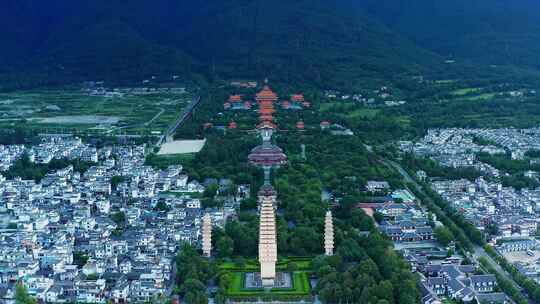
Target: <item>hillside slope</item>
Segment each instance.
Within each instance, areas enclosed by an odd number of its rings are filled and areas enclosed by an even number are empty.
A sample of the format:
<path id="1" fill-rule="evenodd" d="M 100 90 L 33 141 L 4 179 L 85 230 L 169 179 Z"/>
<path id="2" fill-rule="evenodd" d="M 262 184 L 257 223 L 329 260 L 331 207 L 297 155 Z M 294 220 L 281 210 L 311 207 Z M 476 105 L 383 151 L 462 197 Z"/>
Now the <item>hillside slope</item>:
<path id="1" fill-rule="evenodd" d="M 540 57 L 536 55 L 540 50 L 540 2 L 535 0 L 459 0 L 447 1 L 425 0 L 367 0 L 356 3 L 374 18 L 378 19 L 397 32 L 416 42 L 420 46 L 438 53 L 443 56 L 469 60 L 480 63 L 496 65 L 513 65 L 540 70 Z"/>
<path id="2" fill-rule="evenodd" d="M 414 74 L 439 68 L 442 59 L 430 52 L 417 47 L 412 43 L 396 34 L 383 25 L 365 16 L 351 1 L 341 0 L 330 3 L 322 0 L 274 1 L 270 4 L 261 0 L 208 0 L 202 3 L 194 0 L 175 1 L 169 0 L 146 1 L 140 0 L 116 1 L 96 0 L 88 2 L 61 0 L 5 0 L 0 5 L 0 26 L 7 30 L 0 32 L 0 39 L 6 47 L 0 48 L 1 79 L 7 82 L 25 83 L 72 82 L 87 79 L 139 79 L 150 74 L 203 74 L 210 78 L 263 78 L 267 76 L 277 81 L 303 83 L 320 86 L 352 86 L 363 82 Z M 21 81 L 21 72 L 27 78 Z"/>

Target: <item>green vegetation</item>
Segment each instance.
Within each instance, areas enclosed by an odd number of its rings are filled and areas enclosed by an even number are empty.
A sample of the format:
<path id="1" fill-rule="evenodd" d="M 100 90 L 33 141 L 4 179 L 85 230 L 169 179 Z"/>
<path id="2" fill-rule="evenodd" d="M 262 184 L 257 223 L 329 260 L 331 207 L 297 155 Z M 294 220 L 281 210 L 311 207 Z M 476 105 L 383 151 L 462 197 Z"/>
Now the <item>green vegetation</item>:
<path id="1" fill-rule="evenodd" d="M 37 301 L 29 296 L 26 288 L 23 284 L 19 282 L 16 287 L 15 299 L 15 303 L 18 304 L 33 304 L 37 303 Z"/>
<path id="2" fill-rule="evenodd" d="M 441 244 L 441 245 L 445 247 L 449 245 L 449 243 L 455 239 L 452 233 L 447 227 L 441 226 L 439 227 L 438 227 L 434 230 L 436 238 Z"/>
<path id="3" fill-rule="evenodd" d="M 481 233 L 458 212 L 451 207 L 448 203 L 444 202 L 440 196 L 429 188 L 430 187 L 424 184 L 423 191 L 411 184 L 407 186 L 415 195 L 419 199 L 420 199 L 430 212 L 436 215 L 438 220 L 442 222 L 445 227 L 449 230 L 455 239 L 456 244 L 458 248 L 464 251 L 472 251 L 474 247 L 473 243 L 479 245 L 484 245 L 484 241 Z"/>
<path id="4" fill-rule="evenodd" d="M 489 245 L 485 245 L 484 248 L 487 253 L 506 271 L 508 272 L 515 282 L 526 290 L 528 295 L 532 299 L 536 302 L 540 301 L 540 285 L 533 280 L 525 276 L 502 256 L 497 253 L 494 248 Z"/>
<path id="5" fill-rule="evenodd" d="M 74 252 L 73 255 L 73 263 L 78 266 L 81 267 L 85 265 L 89 258 L 85 253 L 81 252 Z"/>
<path id="6" fill-rule="evenodd" d="M 489 272 L 489 273 L 494 274 L 497 280 L 497 284 L 500 289 L 514 300 L 517 304 L 524 304 L 529 303 L 525 297 L 520 293 L 520 291 L 515 288 L 511 282 L 500 275 L 489 263 L 485 257 L 481 257 L 477 259 L 479 260 L 481 266 Z"/>
<path id="7" fill-rule="evenodd" d="M 451 67 L 462 62 L 475 63 L 480 67 L 489 68 L 495 72 L 509 65 L 538 70 L 539 62 L 534 56 L 540 49 L 540 44 L 534 30 L 540 22 L 540 18 L 529 13 L 540 8 L 538 2 L 531 0 L 521 1 L 519 7 L 505 1 L 489 1 L 485 0 L 477 1 L 473 4 L 466 0 L 447 1 L 435 4 L 423 1 L 411 3 L 405 0 L 370 0 L 361 2 L 372 17 L 381 21 L 395 31 L 407 37 L 423 47 L 433 51 L 448 59 L 452 59 L 454 63 L 447 66 Z M 424 21 L 418 22 L 420 17 Z M 467 87 L 476 87 L 474 84 Z"/>
<path id="8" fill-rule="evenodd" d="M 245 283 L 245 272 L 232 272 L 226 274 L 232 277 L 226 289 L 226 297 L 233 299 L 257 298 L 261 297 L 267 300 L 289 300 L 295 298 L 295 299 L 310 298 L 310 284 L 308 278 L 308 274 L 304 271 L 294 271 L 292 274 L 293 285 L 291 288 L 271 289 L 269 294 L 263 289 L 248 289 L 244 287 Z"/>
<path id="9" fill-rule="evenodd" d="M 515 267 L 511 265 L 490 246 L 486 244 L 481 233 L 459 213 L 446 202 L 425 183 L 423 189 L 427 195 L 422 192 L 413 185 L 409 185 L 409 188 L 413 190 L 417 196 L 430 211 L 437 215 L 438 218 L 450 231 L 436 231 L 437 235 L 447 235 L 449 238 L 452 233 L 456 238 L 456 244 L 462 249 L 472 251 L 473 247 L 473 243 L 484 248 L 487 253 L 507 272 L 511 275 L 514 281 L 520 286 L 526 290 L 530 298 L 537 302 L 540 298 L 540 286 L 535 282 L 522 275 Z M 518 303 L 528 303 L 521 293 L 508 280 L 504 278 L 494 269 L 489 264 L 482 256 L 479 260 L 482 266 L 489 272 L 495 274 L 500 288 Z M 489 229 L 496 229 L 495 226 Z"/>
<path id="10" fill-rule="evenodd" d="M 162 169 L 165 169 L 170 166 L 173 165 L 183 164 L 191 162 L 195 158 L 195 154 L 187 154 L 169 155 L 165 155 L 149 154 L 146 158 L 145 165 L 151 166 Z"/>
<path id="11" fill-rule="evenodd" d="M 480 153 L 476 156 L 478 160 L 487 163 L 500 170 L 506 173 L 510 173 L 511 175 L 502 177 L 503 186 L 508 187 L 513 187 L 517 189 L 528 188 L 535 188 L 540 186 L 540 183 L 536 180 L 532 178 L 524 176 L 524 172 L 530 170 L 540 170 L 540 165 L 538 164 L 531 165 L 528 160 L 515 160 L 511 159 L 510 155 L 490 155 L 486 153 Z"/>
<path id="12" fill-rule="evenodd" d="M 10 93 L 0 93 L 0 113 L 4 119 L 0 123 L 0 128 L 11 128 L 21 124 L 27 132 L 34 130 L 41 132 L 47 131 L 60 133 L 69 132 L 96 134 L 114 134 L 121 133 L 149 135 L 151 131 L 162 132 L 169 127 L 171 123 L 175 121 L 191 98 L 190 94 L 178 92 L 149 92 L 141 94 L 123 92 L 123 96 L 110 97 L 104 96 L 93 96 L 86 92 L 67 87 L 63 90 L 47 90 L 21 91 Z"/>
<path id="13" fill-rule="evenodd" d="M 502 155 L 492 155 L 485 153 L 480 153 L 477 155 L 477 159 L 482 162 L 489 164 L 498 169 L 504 172 L 512 174 L 523 173 L 524 171 L 531 170 L 540 169 L 540 165 L 535 165 L 531 166 L 528 161 L 524 160 L 515 160 L 511 159 L 510 155 L 506 154 Z"/>
<path id="14" fill-rule="evenodd" d="M 194 248 L 188 244 L 183 244 L 176 258 L 177 274 L 176 283 L 177 281 L 177 290 L 185 299 L 189 304 L 208 304 L 208 297 L 206 296 L 207 282 L 216 275 L 216 268 L 214 264 L 200 256 Z"/>
<path id="15" fill-rule="evenodd" d="M 416 170 L 421 170 L 425 171 L 428 176 L 452 180 L 465 178 L 472 181 L 481 176 L 481 172 L 478 171 L 473 168 L 458 168 L 444 167 L 440 166 L 437 162 L 428 158 L 419 158 L 412 154 L 408 153 L 402 156 L 401 162 L 403 166 L 409 169 L 413 175 Z"/>
<path id="16" fill-rule="evenodd" d="M 336 254 L 329 263 L 330 271 L 318 273 L 327 283 L 316 291 L 319 295 L 325 293 L 325 302 L 345 302 L 354 296 L 363 294 L 368 301 L 374 302 L 391 299 L 390 303 L 417 303 L 419 296 L 415 277 L 411 274 L 405 261 L 393 251 L 391 242 L 380 235 L 371 218 L 354 206 L 367 198 L 363 190 L 367 180 L 388 180 L 393 187 L 403 187 L 400 175 L 380 162 L 376 155 L 368 151 L 358 136 L 333 136 L 327 131 L 320 131 L 318 126 L 326 114 L 304 111 L 301 117 L 307 126 L 316 126 L 301 133 L 277 133 L 274 139 L 289 157 L 289 164 L 276 171 L 272 178 L 279 197 L 281 211 L 277 218 L 278 247 L 280 255 L 278 269 L 295 273 L 314 271 L 318 272 L 322 262 L 309 268 L 306 262 L 291 259 L 286 256 L 317 256 L 323 252 L 322 242 L 324 215 L 329 206 L 322 200 L 321 193 L 326 190 L 339 199 L 339 206 L 335 211 Z M 239 116 L 229 113 L 214 117 L 215 108 L 220 107 L 227 94 L 220 99 L 217 91 L 213 96 L 214 103 L 209 102 L 202 105 L 196 117 L 178 131 L 177 137 L 204 137 L 208 140 L 205 148 L 190 161 L 182 163 L 191 177 L 198 179 L 204 177 L 231 178 L 235 184 L 248 183 L 252 185 L 252 193 L 256 193 L 262 180 L 262 171 L 245 163 L 250 150 L 260 143 L 260 139 L 240 131 L 228 131 L 224 134 L 212 128 L 203 130 L 199 127 L 208 122 L 219 125 L 233 119 L 242 125 L 250 126 L 257 124 L 257 118 L 250 115 Z M 214 255 L 219 258 L 239 257 L 220 264 L 222 275 L 218 275 L 220 288 L 215 299 L 226 299 L 228 286 L 242 284 L 237 277 L 230 274 L 257 269 L 258 265 L 253 259 L 257 255 L 258 219 L 254 210 L 257 202 L 245 202 L 237 219 L 227 222 L 223 230 L 214 228 L 213 237 Z M 358 280 L 367 282 L 354 285 L 354 289 L 345 289 L 339 281 L 359 272 L 356 265 L 363 262 L 375 265 L 376 270 Z M 376 132 L 390 138 L 394 132 L 392 123 L 383 127 L 385 122 L 373 126 L 373 121 L 379 120 L 380 114 L 371 119 L 363 118 L 354 120 L 358 126 L 381 127 Z M 279 125 L 294 125 L 300 114 L 283 112 L 277 117 Z M 301 145 L 305 146 L 305 159 L 301 154 Z M 334 289 L 343 291 L 336 294 L 327 293 Z M 369 232 L 368 236 L 360 236 L 359 231 Z M 338 276 L 339 280 L 331 279 Z"/>
<path id="17" fill-rule="evenodd" d="M 89 167 L 93 165 L 93 163 L 79 160 L 55 159 L 51 160 L 48 164 L 38 164 L 31 162 L 27 154 L 24 154 L 19 160 L 15 161 L 8 171 L 2 173 L 3 175 L 8 178 L 12 179 L 16 177 L 20 177 L 26 180 L 35 180 L 39 181 L 48 173 L 54 170 L 62 169 L 72 165 L 75 172 L 80 172 L 81 174 L 87 171 Z"/>

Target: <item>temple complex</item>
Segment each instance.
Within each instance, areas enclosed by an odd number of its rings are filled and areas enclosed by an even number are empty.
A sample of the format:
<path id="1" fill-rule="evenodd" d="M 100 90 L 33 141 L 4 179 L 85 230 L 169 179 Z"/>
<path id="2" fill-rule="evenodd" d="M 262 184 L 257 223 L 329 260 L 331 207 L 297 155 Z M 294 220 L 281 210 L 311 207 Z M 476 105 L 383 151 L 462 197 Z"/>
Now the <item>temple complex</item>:
<path id="1" fill-rule="evenodd" d="M 264 184 L 259 191 L 258 195 L 259 201 L 260 222 L 259 233 L 259 251 L 260 275 L 261 285 L 266 288 L 270 288 L 282 285 L 282 283 L 276 281 L 276 273 L 277 251 L 277 243 L 275 211 L 277 207 L 277 194 L 271 184 L 270 178 L 271 170 L 279 167 L 287 163 L 287 156 L 283 153 L 282 149 L 272 143 L 272 136 L 277 127 L 273 122 L 273 114 L 275 113 L 274 104 L 278 99 L 277 95 L 266 85 L 260 92 L 256 94 L 256 100 L 259 105 L 259 113 L 261 122 L 257 127 L 262 140 L 262 144 L 252 149 L 248 157 L 250 164 L 264 169 Z"/>
<path id="2" fill-rule="evenodd" d="M 248 157 L 249 164 L 264 169 L 264 182 L 258 193 L 258 209 L 260 218 L 259 229 L 258 259 L 260 266 L 260 272 L 246 272 L 244 279 L 244 287 L 250 289 L 264 288 L 267 290 L 275 288 L 292 288 L 292 274 L 288 272 L 276 272 L 276 265 L 278 257 L 276 219 L 277 201 L 277 193 L 271 182 L 271 170 L 287 164 L 287 156 L 282 149 L 272 142 L 272 136 L 278 129 L 273 116 L 276 112 L 275 105 L 280 103 L 282 107 L 294 109 L 301 109 L 310 105 L 301 94 L 291 95 L 291 102 L 287 101 L 279 102 L 278 95 L 266 84 L 260 92 L 256 93 L 255 100 L 258 106 L 259 122 L 256 128 L 262 140 L 261 144 L 252 149 Z M 231 95 L 224 105 L 225 109 L 237 110 L 242 104 L 246 110 L 252 106 L 249 102 L 244 102 L 241 95 Z M 326 226 L 326 234 L 330 237 L 325 239 L 325 247 L 327 253 L 332 254 L 333 248 L 333 230 L 331 216 Z M 210 234 L 211 224 L 209 229 L 203 231 L 203 250 L 206 255 L 210 256 L 211 244 Z M 237 122 L 230 120 L 228 129 L 234 129 L 238 128 Z M 296 128 L 303 131 L 305 127 L 304 121 L 298 121 Z"/>
<path id="3" fill-rule="evenodd" d="M 207 213 L 203 216 L 202 229 L 202 246 L 203 254 L 206 258 L 211 256 L 212 242 L 211 238 L 212 236 L 212 227 L 211 218 L 209 213 Z"/>
<path id="4" fill-rule="evenodd" d="M 325 218 L 325 224 L 324 241 L 325 255 L 329 256 L 333 256 L 334 244 L 334 237 L 333 220 L 331 211 L 327 211 Z"/>

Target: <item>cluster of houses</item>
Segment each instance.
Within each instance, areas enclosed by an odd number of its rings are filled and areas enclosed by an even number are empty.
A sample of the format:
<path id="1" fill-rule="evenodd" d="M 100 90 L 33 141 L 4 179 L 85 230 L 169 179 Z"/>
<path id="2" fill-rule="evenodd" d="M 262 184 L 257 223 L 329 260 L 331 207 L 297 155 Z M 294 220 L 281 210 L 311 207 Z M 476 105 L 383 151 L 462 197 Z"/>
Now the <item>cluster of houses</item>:
<path id="1" fill-rule="evenodd" d="M 97 96 L 109 98 L 121 98 L 127 96 L 140 96 L 156 94 L 185 94 L 187 91 L 185 87 L 144 87 L 122 88 L 116 88 L 110 89 L 103 86 L 103 83 L 92 83 L 94 84 L 89 84 L 82 90 L 91 96 Z"/>
<path id="2" fill-rule="evenodd" d="M 86 144 L 83 144 L 81 139 L 69 137 L 65 138 L 58 137 L 56 138 L 53 137 L 44 139 L 40 144 L 32 147 L 26 147 L 23 145 L 0 145 L 0 171 L 6 171 L 18 160 L 24 155 L 28 156 L 29 161 L 39 164 L 48 164 L 54 159 L 65 159 L 72 160 L 76 159 L 87 162 L 98 162 L 98 152 L 96 148 Z"/>
<path id="3" fill-rule="evenodd" d="M 371 91 L 367 91 L 364 93 L 355 93 L 351 94 L 345 93 L 335 90 L 325 90 L 324 95 L 327 99 L 332 100 L 339 100 L 345 102 L 350 102 L 350 101 L 368 106 L 373 106 L 378 104 L 383 105 L 390 107 L 398 106 L 406 104 L 406 100 L 400 100 L 393 96 L 392 89 L 387 86 L 383 86 L 379 88 Z"/>
<path id="4" fill-rule="evenodd" d="M 400 147 L 403 152 L 410 152 L 421 157 L 429 157 L 441 165 L 454 168 L 473 167 L 481 172 L 482 176 L 474 180 L 459 179 L 455 180 L 448 180 L 435 177 L 428 177 L 424 171 L 417 172 L 418 178 L 429 182 L 432 189 L 457 210 L 478 229 L 490 236 L 491 242 L 499 253 L 503 255 L 525 275 L 540 282 L 540 245 L 537 239 L 540 210 L 540 189 L 518 189 L 503 186 L 501 177 L 509 174 L 477 160 L 476 155 L 481 152 L 493 155 L 505 155 L 514 160 L 527 161 L 531 164 L 538 164 L 540 160 L 527 152 L 540 150 L 540 128 L 522 129 L 507 128 L 505 129 L 431 129 L 420 142 L 401 142 Z M 539 173 L 531 170 L 520 173 L 527 177 L 538 180 Z"/>
<path id="5" fill-rule="evenodd" d="M 434 215 L 429 215 L 419 204 L 413 194 L 406 190 L 391 190 L 391 186 L 386 181 L 367 181 L 366 190 L 371 194 L 387 195 L 378 202 L 360 203 L 357 207 L 363 209 L 367 214 L 372 215 L 376 212 L 380 215 L 378 229 L 394 242 L 394 248 L 400 251 L 404 257 L 409 263 L 412 271 L 418 273 L 421 279 L 422 304 L 442 304 L 449 299 L 469 303 L 512 303 L 507 295 L 498 291 L 496 277 L 490 274 L 484 274 L 474 265 L 461 265 L 463 258 L 453 254 L 455 247 L 453 241 L 445 249 L 438 243 L 434 228 L 442 225 Z"/>
<path id="6" fill-rule="evenodd" d="M 490 274 L 479 274 L 475 266 L 471 265 L 461 265 L 457 263 L 443 263 L 439 264 L 429 264 L 422 268 L 422 290 L 423 294 L 422 303 L 427 304 L 443 303 L 440 298 L 448 298 L 461 301 L 465 303 L 470 303 L 474 301 L 477 303 L 490 303 L 503 304 L 512 303 L 506 294 L 497 291 L 497 281 L 495 276 Z"/>
<path id="7" fill-rule="evenodd" d="M 0 145 L 0 171 L 6 171 L 12 166 L 14 162 L 20 158 L 24 153 L 25 149 L 24 145 Z"/>
<path id="8" fill-rule="evenodd" d="M 86 152 L 74 152 L 79 150 L 96 152 L 98 160 L 85 172 L 77 172 L 70 166 L 49 173 L 40 181 L 16 179 L 10 180 L 0 179 L 0 303 L 14 303 L 16 283 L 22 283 L 32 297 L 46 303 L 105 303 L 109 301 L 116 303 L 130 303 L 147 302 L 157 298 L 170 296 L 174 287 L 175 279 L 174 259 L 182 242 L 199 243 L 201 236 L 201 221 L 203 210 L 199 196 L 206 189 L 203 184 L 190 180 L 179 165 L 160 170 L 145 165 L 145 146 L 116 146 L 97 149 L 81 143 L 77 138 L 55 138 L 29 149 L 35 152 L 35 161 L 47 160 L 45 151 L 49 151 L 53 158 L 68 158 L 78 154 L 80 159 L 86 159 Z M 209 213 L 215 225 L 223 225 L 227 218 L 235 215 L 237 197 L 231 197 L 223 207 L 203 211 Z M 244 194 L 249 191 L 245 185 L 239 187 L 239 191 L 224 191 L 233 184 L 223 181 L 219 186 L 221 192 Z M 14 150 L 8 146 L 3 149 Z"/>

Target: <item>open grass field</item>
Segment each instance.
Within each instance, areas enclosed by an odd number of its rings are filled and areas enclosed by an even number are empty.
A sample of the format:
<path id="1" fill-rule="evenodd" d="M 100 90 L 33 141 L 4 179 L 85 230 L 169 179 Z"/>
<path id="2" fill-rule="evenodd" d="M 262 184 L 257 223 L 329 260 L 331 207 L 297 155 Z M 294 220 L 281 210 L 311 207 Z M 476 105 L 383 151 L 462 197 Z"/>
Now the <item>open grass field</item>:
<path id="1" fill-rule="evenodd" d="M 24 121 L 26 127 L 45 131 L 47 129 L 65 130 L 69 132 L 91 130 L 112 134 L 117 133 L 133 134 L 138 133 L 152 133 L 157 134 L 164 131 L 179 115 L 191 99 L 190 95 L 179 90 L 169 90 L 165 89 L 158 91 L 142 92 L 131 89 L 120 89 L 113 94 L 91 95 L 89 92 L 77 89 L 68 89 L 64 90 L 53 90 L 25 91 L 0 94 L 0 128 L 13 126 Z"/>
<path id="2" fill-rule="evenodd" d="M 336 102 L 334 103 L 324 103 L 320 105 L 320 111 L 324 113 L 332 112 L 342 114 L 350 118 L 356 119 L 357 118 L 361 119 L 362 118 L 372 118 L 378 114 L 382 110 L 377 109 L 361 107 L 360 105 L 349 102 Z"/>
<path id="3" fill-rule="evenodd" d="M 363 108 L 359 108 L 361 109 L 357 109 L 349 113 L 348 114 L 347 116 L 351 118 L 372 118 L 376 116 L 380 111 L 380 109 L 375 109 Z"/>
<path id="4" fill-rule="evenodd" d="M 179 154 L 163 155 L 149 154 L 146 158 L 146 165 L 148 165 L 163 169 L 167 168 L 168 166 L 175 165 L 181 165 L 185 166 L 193 161 L 195 157 L 194 152 L 189 154 Z"/>

